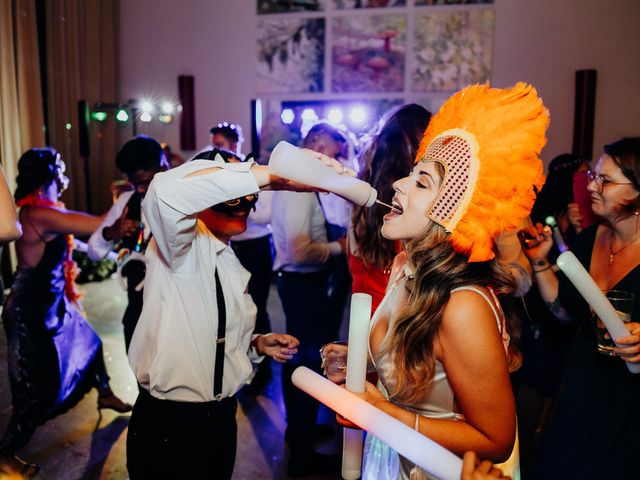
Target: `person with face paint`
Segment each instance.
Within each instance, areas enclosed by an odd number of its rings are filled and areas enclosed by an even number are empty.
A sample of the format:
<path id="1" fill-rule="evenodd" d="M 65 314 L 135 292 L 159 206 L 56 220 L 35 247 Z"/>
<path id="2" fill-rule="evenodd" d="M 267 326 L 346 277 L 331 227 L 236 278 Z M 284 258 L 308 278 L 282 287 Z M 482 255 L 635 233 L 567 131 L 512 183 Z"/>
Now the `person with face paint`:
<path id="1" fill-rule="evenodd" d="M 228 245 L 231 237 L 244 231 L 248 214 L 256 200 L 256 193 L 262 188 L 310 191 L 307 187 L 271 175 L 267 166 L 258 165 L 251 161 L 243 162 L 231 152 L 215 149 L 200 158 L 155 176 L 143 201 L 143 211 L 154 235 L 146 251 L 147 274 L 145 278 L 144 305 L 129 351 L 129 361 L 141 388 L 129 425 L 127 441 L 127 466 L 131 480 L 154 478 L 231 478 L 235 461 L 237 428 L 235 417 L 237 391 L 251 379 L 253 361 L 258 361 L 266 355 L 279 362 L 287 362 L 297 353 L 298 339 L 286 334 L 253 335 L 256 308 L 247 290 L 249 275 Z M 344 170 L 339 163 L 319 154 L 315 154 L 319 160 L 331 165 L 341 174 Z"/>
<path id="2" fill-rule="evenodd" d="M 381 233 L 387 239 L 403 242 L 405 251 L 394 260 L 387 291 L 370 323 L 369 345 L 370 361 L 379 378 L 377 387 L 368 382 L 362 398 L 460 456 L 469 449 L 493 463 L 506 462 L 501 468 L 515 479 L 517 474 L 516 412 L 508 373 L 520 363 L 514 344 L 517 331 L 511 317 L 504 314 L 500 304 L 515 288 L 509 273 L 496 258 L 494 240 L 502 231 L 515 229 L 529 213 L 535 199 L 534 186 L 540 189 L 544 177 L 539 153 L 545 143 L 549 116 L 534 88 L 521 83 L 510 89 L 495 89 L 483 84 L 467 87 L 450 98 L 432 118 L 421 141 L 412 173 L 394 183 L 393 210 L 385 215 Z M 384 478 L 423 479 L 427 474 L 372 435 L 366 436 L 363 479 Z"/>
<path id="3" fill-rule="evenodd" d="M 118 272 L 126 281 L 128 303 L 123 318 L 125 346 L 127 351 L 142 308 L 144 279 L 145 275 L 144 253 L 151 237 L 151 232 L 147 223 L 142 214 L 141 205 L 150 183 L 156 173 L 168 169 L 168 164 L 160 144 L 154 139 L 145 135 L 139 135 L 127 142 L 117 154 L 116 165 L 127 177 L 133 187 L 132 191 L 121 194 L 108 212 L 104 220 L 91 236 L 88 243 L 88 255 L 93 260 L 103 259 L 117 246 L 119 251 L 118 264 Z"/>
<path id="4" fill-rule="evenodd" d="M 589 306 L 564 275 L 555 273 L 547 257 L 553 244 L 551 231 L 539 224 L 529 229 L 524 247 L 525 254 L 530 258 L 541 295 L 551 312 L 562 322 L 575 324 L 578 330 L 568 350 L 564 373 L 564 385 L 559 397 L 554 416 L 542 439 L 534 478 L 638 478 L 636 457 L 640 444 L 638 434 L 640 419 L 637 410 L 640 399 L 640 375 L 630 373 L 625 363 L 638 364 L 640 358 L 640 137 L 631 137 L 606 145 L 593 171 L 588 172 L 592 212 L 604 219 L 602 223 L 588 227 L 575 238 L 571 250 L 603 291 L 615 290 L 634 294 L 630 323 L 625 324 L 630 334 L 616 341 L 617 346 L 610 352 L 598 352 L 595 323 Z"/>
<path id="5" fill-rule="evenodd" d="M 30 149 L 23 154 L 18 163 L 17 188 L 14 197 L 20 209 L 19 218 L 24 230 L 23 236 L 16 242 L 18 265 L 11 291 L 5 302 L 2 319 L 8 342 L 8 364 L 13 410 L 7 429 L 0 443 L 0 469 L 27 478 L 35 474 L 39 467 L 22 461 L 14 454 L 27 443 L 38 426 L 73 407 L 91 387 L 98 389 L 98 408 L 108 408 L 120 412 L 130 411 L 131 407 L 113 394 L 105 367 L 100 339 L 82 314 L 75 285 L 76 266 L 72 259 L 73 235 L 89 236 L 98 226 L 102 218 L 66 209 L 59 198 L 70 182 L 65 175 L 65 165 L 58 153 L 52 148 Z"/>

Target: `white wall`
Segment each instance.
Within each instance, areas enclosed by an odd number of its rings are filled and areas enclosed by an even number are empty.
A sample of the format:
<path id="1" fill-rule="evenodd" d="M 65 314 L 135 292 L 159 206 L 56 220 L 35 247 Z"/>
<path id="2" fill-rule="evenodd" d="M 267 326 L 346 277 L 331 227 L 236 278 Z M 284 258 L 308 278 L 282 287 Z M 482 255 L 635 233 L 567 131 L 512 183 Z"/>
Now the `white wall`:
<path id="1" fill-rule="evenodd" d="M 208 143 L 208 131 L 211 126 L 223 120 L 237 121 L 243 128 L 248 141 L 250 133 L 250 101 L 254 94 L 255 22 L 255 2 L 251 0 L 121 0 L 120 50 L 121 74 L 120 91 L 123 98 L 168 97 L 178 100 L 178 75 L 193 75 L 195 80 L 196 146 L 199 150 Z M 162 125 L 155 121 L 148 124 L 138 124 L 140 133 L 146 133 L 170 144 L 174 150 L 179 151 L 179 129 L 177 121 L 169 125 Z"/>
<path id="2" fill-rule="evenodd" d="M 640 0 L 495 0 L 496 19 L 492 84 L 502 88 L 521 80 L 534 84 L 551 112 L 552 122 L 543 156 L 547 161 L 557 154 L 570 151 L 572 143 L 575 69 L 598 69 L 594 150 L 596 156 L 603 144 L 626 135 L 640 135 L 640 53 Z M 177 76 L 181 74 L 195 75 L 197 147 L 207 144 L 209 126 L 223 120 L 237 121 L 243 126 L 247 140 L 249 136 L 250 100 L 254 97 L 256 0 L 122 0 L 121 5 L 120 51 L 121 67 L 120 89 L 123 98 L 177 96 Z M 179 131 L 177 123 L 165 126 L 155 123 L 141 126 L 140 131 L 168 142 L 177 150 L 179 145 Z"/>

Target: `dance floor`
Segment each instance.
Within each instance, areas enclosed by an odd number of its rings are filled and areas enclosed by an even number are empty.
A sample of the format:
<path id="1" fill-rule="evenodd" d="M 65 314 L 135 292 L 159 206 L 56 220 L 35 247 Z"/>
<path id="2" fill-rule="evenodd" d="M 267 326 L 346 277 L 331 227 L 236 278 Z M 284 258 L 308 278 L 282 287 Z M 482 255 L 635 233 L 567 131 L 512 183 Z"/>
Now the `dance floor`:
<path id="1" fill-rule="evenodd" d="M 73 409 L 40 427 L 28 445 L 20 452 L 20 456 L 41 466 L 41 471 L 34 479 L 41 480 L 127 480 L 125 445 L 129 415 L 120 415 L 112 411 L 103 411 L 101 417 L 96 408 L 97 395 L 94 389 Z M 283 434 L 285 426 L 280 381 L 280 367 L 274 363 L 272 380 L 260 395 L 239 394 L 238 427 L 238 451 L 233 479 L 286 479 L 286 455 Z M 103 340 L 105 359 L 114 392 L 126 401 L 134 403 L 137 393 L 137 387 L 125 356 L 121 320 L 126 303 L 126 296 L 114 278 L 103 282 L 83 285 L 86 296 L 83 302 L 90 321 Z M 6 358 L 6 340 L 4 333 L 0 333 L 0 432 L 4 432 L 11 411 Z M 273 287 L 268 305 L 274 331 L 284 332 L 284 320 L 281 307 L 276 291 Z M 337 453 L 340 449 L 340 434 L 334 433 L 333 437 L 316 448 L 323 453 Z M 321 409 L 319 421 L 336 426 L 332 415 L 327 409 Z M 316 480 L 338 477 L 305 477 Z"/>

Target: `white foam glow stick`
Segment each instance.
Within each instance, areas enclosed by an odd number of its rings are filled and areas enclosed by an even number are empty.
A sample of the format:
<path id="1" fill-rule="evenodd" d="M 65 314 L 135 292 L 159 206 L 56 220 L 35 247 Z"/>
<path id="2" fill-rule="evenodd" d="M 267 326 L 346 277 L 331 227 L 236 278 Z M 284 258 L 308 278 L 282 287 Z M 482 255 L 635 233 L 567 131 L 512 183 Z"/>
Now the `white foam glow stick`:
<path id="1" fill-rule="evenodd" d="M 568 251 L 561 254 L 557 260 L 557 265 L 565 274 L 603 323 L 614 341 L 619 338 L 628 336 L 629 332 L 612 305 L 586 270 L 572 252 Z M 640 373 L 640 364 L 636 364 L 626 363 L 628 370 L 633 373 Z"/>
<path id="2" fill-rule="evenodd" d="M 357 425 L 380 439 L 401 455 L 424 470 L 431 476 L 441 480 L 459 480 L 462 470 L 462 460 L 451 452 L 398 420 L 368 403 L 347 390 L 336 385 L 327 379 L 305 367 L 297 367 L 292 376 L 293 384 Z"/>
<path id="3" fill-rule="evenodd" d="M 368 352 L 368 338 L 372 301 L 371 295 L 360 293 L 354 293 L 351 299 L 348 344 L 348 349 L 346 376 L 346 387 L 349 391 L 363 393 L 365 388 Z M 362 460 L 363 436 L 361 430 L 343 428 L 343 437 L 342 478 L 346 480 L 356 480 L 360 477 Z"/>
<path id="4" fill-rule="evenodd" d="M 553 216 L 549 216 L 545 218 L 545 222 L 552 228 L 552 232 L 553 238 L 559 251 L 562 253 L 567 251 L 568 247 L 554 217 Z"/>

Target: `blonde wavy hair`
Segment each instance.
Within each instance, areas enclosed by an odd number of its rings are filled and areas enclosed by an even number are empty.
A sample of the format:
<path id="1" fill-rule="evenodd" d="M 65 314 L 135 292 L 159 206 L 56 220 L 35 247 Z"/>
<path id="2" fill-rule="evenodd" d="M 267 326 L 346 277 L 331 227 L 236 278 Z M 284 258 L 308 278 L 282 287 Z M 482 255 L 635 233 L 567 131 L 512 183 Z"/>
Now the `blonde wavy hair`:
<path id="1" fill-rule="evenodd" d="M 409 264 L 415 273 L 406 283 L 407 305 L 394 324 L 390 340 L 382 347 L 394 363 L 396 375 L 396 387 L 389 395 L 403 402 L 411 402 L 423 396 L 429 389 L 434 375 L 435 363 L 434 342 L 441 326 L 443 314 L 453 289 L 464 286 L 491 287 L 500 299 L 502 306 L 509 306 L 505 301 L 515 289 L 512 277 L 496 260 L 481 262 L 470 262 L 467 255 L 457 252 L 450 241 L 450 235 L 438 224 L 430 222 L 423 233 L 408 243 L 406 248 Z M 505 308 L 507 332 L 511 338 L 508 355 L 510 370 L 515 370 L 520 367 L 521 357 L 516 347 L 519 334 L 519 328 L 516 317 L 508 313 L 510 308 Z"/>

